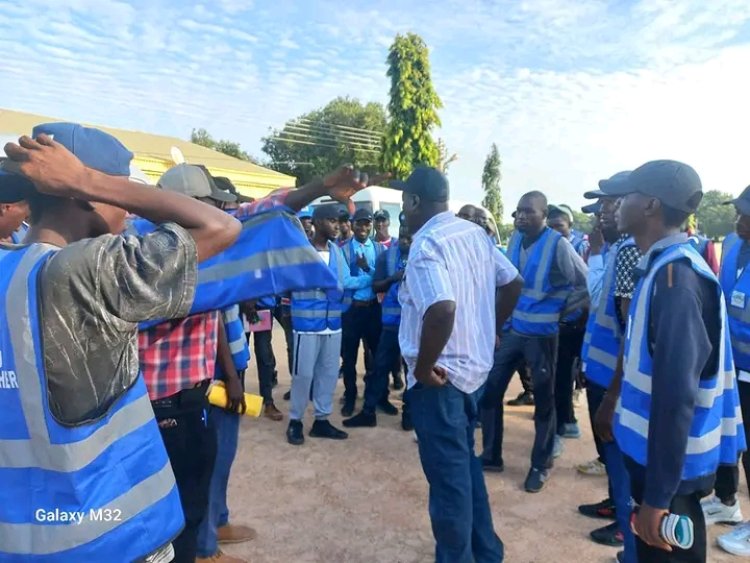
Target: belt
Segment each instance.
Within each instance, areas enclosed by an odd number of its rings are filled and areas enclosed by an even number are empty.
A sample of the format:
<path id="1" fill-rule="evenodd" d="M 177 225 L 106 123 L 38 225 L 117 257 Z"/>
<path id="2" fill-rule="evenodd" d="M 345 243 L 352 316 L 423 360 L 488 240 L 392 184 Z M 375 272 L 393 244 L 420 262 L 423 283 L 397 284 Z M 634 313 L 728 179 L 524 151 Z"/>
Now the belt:
<path id="1" fill-rule="evenodd" d="M 210 380 L 205 380 L 192 388 L 186 389 L 167 397 L 151 401 L 156 417 L 163 417 L 179 411 L 190 411 L 202 409 L 209 403 L 206 395 Z"/>
<path id="2" fill-rule="evenodd" d="M 357 307 L 368 307 L 377 304 L 377 299 L 372 299 L 367 301 L 359 300 L 353 300 L 352 302 L 352 306 Z"/>

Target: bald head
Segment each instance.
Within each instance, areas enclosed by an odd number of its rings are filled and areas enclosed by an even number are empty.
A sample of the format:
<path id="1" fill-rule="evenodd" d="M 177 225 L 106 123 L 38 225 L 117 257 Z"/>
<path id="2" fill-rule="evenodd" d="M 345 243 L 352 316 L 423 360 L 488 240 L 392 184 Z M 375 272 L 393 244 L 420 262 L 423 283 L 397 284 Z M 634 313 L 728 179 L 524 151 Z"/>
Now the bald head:
<path id="1" fill-rule="evenodd" d="M 547 197 L 542 192 L 536 191 L 525 193 L 521 198 L 516 209 L 516 221 L 515 223 L 517 230 L 526 235 L 533 236 L 541 232 L 545 227 L 548 209 Z"/>
<path id="2" fill-rule="evenodd" d="M 460 218 L 469 221 L 474 222 L 476 217 L 477 209 L 476 207 L 470 204 L 466 204 L 459 211 L 457 215 Z"/>

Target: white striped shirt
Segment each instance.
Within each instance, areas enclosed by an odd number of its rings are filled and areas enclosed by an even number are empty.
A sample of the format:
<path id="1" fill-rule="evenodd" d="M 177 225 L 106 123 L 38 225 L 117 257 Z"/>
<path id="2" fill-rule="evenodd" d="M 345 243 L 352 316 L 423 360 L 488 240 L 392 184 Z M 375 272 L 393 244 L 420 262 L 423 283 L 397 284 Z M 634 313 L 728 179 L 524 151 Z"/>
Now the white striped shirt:
<path id="1" fill-rule="evenodd" d="M 498 251 L 480 227 L 449 212 L 444 212 L 430 219 L 414 236 L 399 296 L 402 309 L 399 337 L 401 351 L 408 367 L 408 387 L 416 383 L 413 375 L 417 359 L 424 315 L 429 307 L 440 301 L 453 301 L 456 305 L 455 322 L 452 334 L 436 364 L 445 369 L 452 384 L 464 393 L 472 393 L 484 383 L 493 363 L 496 332 L 495 289 L 513 281 L 518 275 L 518 271 L 502 253 Z"/>

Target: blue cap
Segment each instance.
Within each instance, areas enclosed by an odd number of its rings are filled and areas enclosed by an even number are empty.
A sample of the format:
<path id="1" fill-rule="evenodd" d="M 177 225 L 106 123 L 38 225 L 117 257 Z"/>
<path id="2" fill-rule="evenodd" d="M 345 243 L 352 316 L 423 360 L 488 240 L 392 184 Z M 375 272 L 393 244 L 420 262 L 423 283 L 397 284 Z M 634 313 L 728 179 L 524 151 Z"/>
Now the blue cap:
<path id="1" fill-rule="evenodd" d="M 695 212 L 702 198 L 702 184 L 698 174 L 693 168 L 684 163 L 671 160 L 658 160 L 648 162 L 639 167 L 632 172 L 622 181 L 608 184 L 606 190 L 599 182 L 603 190 L 614 196 L 623 196 L 633 193 L 640 193 L 657 199 L 670 208 L 688 213 Z"/>
<path id="2" fill-rule="evenodd" d="M 726 205 L 733 204 L 736 208 L 739 213 L 743 215 L 750 215 L 750 185 L 743 190 L 743 191 L 738 197 L 730 201 L 722 202 Z"/>
<path id="3" fill-rule="evenodd" d="M 338 204 L 324 204 L 315 207 L 312 216 L 313 220 L 322 220 L 333 219 L 338 220 L 339 214 L 340 209 Z"/>
<path id="4" fill-rule="evenodd" d="M 121 142 L 111 135 L 95 128 L 89 128 L 73 123 L 60 122 L 43 124 L 34 127 L 32 134 L 33 139 L 42 134 L 52 135 L 55 141 L 63 145 L 71 152 L 86 166 L 106 174 L 116 176 L 130 176 L 130 165 L 133 155 Z"/>
<path id="5" fill-rule="evenodd" d="M 599 189 L 590 191 L 584 193 L 584 198 L 589 199 L 597 199 L 605 197 L 618 197 L 617 191 L 618 192 L 627 180 L 632 171 L 623 171 L 615 174 L 609 178 L 598 181 Z"/>
<path id="6" fill-rule="evenodd" d="M 311 219 L 313 215 L 313 214 L 309 207 L 305 207 L 297 213 L 297 218 L 302 219 L 306 219 L 304 218 Z"/>
<path id="7" fill-rule="evenodd" d="M 602 206 L 601 202 L 597 202 L 581 207 L 582 212 L 588 214 L 598 214 L 601 212 Z"/>

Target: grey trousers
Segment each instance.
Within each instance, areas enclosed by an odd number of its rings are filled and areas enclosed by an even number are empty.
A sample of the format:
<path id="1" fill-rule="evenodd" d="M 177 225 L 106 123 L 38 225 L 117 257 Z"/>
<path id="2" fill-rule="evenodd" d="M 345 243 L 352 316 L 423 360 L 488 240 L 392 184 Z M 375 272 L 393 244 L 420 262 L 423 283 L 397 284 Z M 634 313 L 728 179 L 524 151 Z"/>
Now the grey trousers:
<path id="1" fill-rule="evenodd" d="M 318 334 L 293 332 L 293 350 L 294 356 L 289 414 L 290 420 L 302 420 L 308 404 L 311 386 L 315 420 L 325 420 L 332 413 L 333 403 L 333 397 L 338 379 L 342 333 L 328 334 Z"/>

